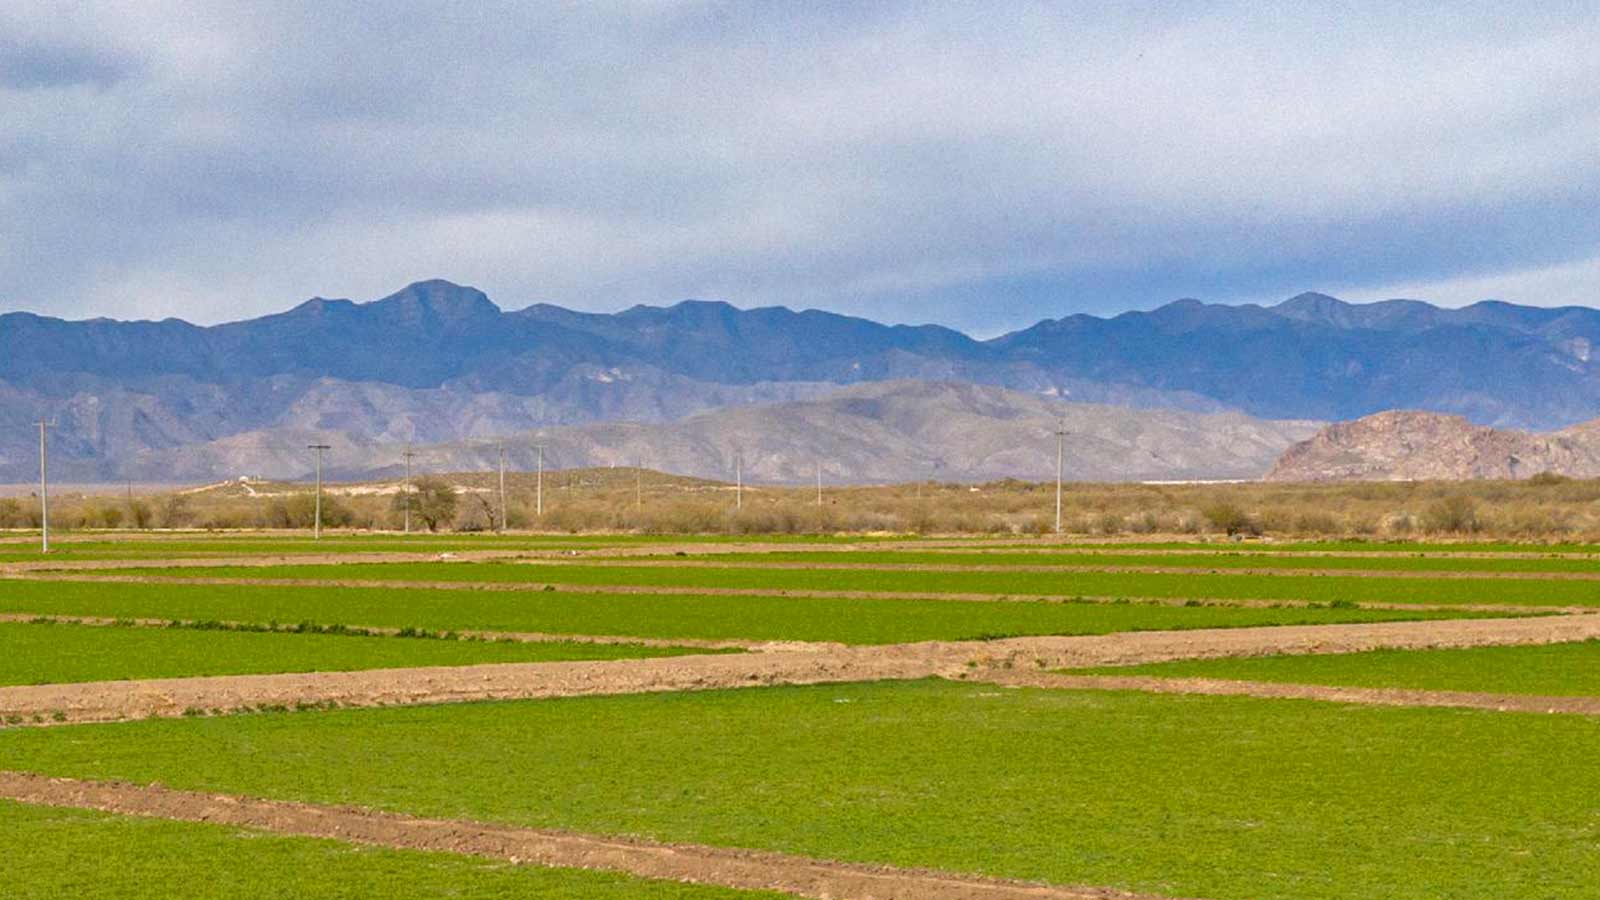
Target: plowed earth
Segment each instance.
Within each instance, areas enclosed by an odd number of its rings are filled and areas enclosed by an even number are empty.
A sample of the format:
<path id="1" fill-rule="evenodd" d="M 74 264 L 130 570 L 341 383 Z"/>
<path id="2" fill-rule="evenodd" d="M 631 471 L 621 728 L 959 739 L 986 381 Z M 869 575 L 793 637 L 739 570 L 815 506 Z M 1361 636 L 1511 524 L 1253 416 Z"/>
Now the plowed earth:
<path id="1" fill-rule="evenodd" d="M 933 677 L 974 678 L 996 672 L 1093 667 L 1185 659 L 1272 654 L 1343 653 L 1385 648 L 1437 648 L 1565 642 L 1600 638 L 1600 614 L 1555 617 L 1427 621 L 1122 633 L 1092 636 L 1015 638 L 991 641 L 918 643 L 872 647 L 801 646 L 761 653 L 603 661 L 487 665 L 317 673 L 228 676 L 0 688 L 0 723 L 51 724 L 302 706 L 374 706 L 713 689 L 783 684 L 808 684 Z"/>

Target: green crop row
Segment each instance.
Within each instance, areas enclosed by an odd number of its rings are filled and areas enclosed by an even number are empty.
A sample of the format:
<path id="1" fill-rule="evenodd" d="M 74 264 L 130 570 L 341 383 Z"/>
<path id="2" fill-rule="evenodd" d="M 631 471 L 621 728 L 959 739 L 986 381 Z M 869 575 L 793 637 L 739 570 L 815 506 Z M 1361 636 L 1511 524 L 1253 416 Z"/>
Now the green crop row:
<path id="1" fill-rule="evenodd" d="M 407 667 L 636 658 L 707 651 L 622 644 L 508 642 L 164 627 L 131 627 L 0 621 L 0 685 L 36 684 L 283 672 L 338 671 Z"/>
<path id="2" fill-rule="evenodd" d="M 623 585 L 689 588 L 732 588 L 775 591 L 851 591 L 996 594 L 1016 597 L 1043 596 L 1127 597 L 1451 604 L 1600 605 L 1600 581 L 1541 579 L 1385 577 L 1345 575 L 1177 574 L 1072 572 L 966 572 L 899 570 L 783 569 L 651 566 L 614 564 L 388 563 L 328 565 L 286 565 L 269 568 L 141 569 L 123 574 L 177 579 L 194 577 L 547 583 L 570 585 Z"/>
<path id="3" fill-rule="evenodd" d="M 1355 609 L 1180 607 L 1137 604 L 860 599 L 579 593 L 567 592 L 191 584 L 182 582 L 137 584 L 0 580 L 0 612 L 108 617 L 334 624 L 403 628 L 611 635 L 666 639 L 801 640 L 867 644 L 1045 634 L 1095 634 L 1119 631 L 1392 620 L 1440 616 L 1436 613 Z"/>
<path id="4" fill-rule="evenodd" d="M 1348 706 L 1315 702 L 1020 689 L 926 681 L 184 719 L 0 732 L 0 756 L 8 769 L 335 804 L 353 804 L 421 815 L 796 852 L 817 857 L 935 868 L 1216 900 L 1588 900 L 1600 878 L 1594 798 L 1600 796 L 1599 721 L 1591 717 Z"/>
<path id="5" fill-rule="evenodd" d="M 1346 654 L 1188 660 L 1135 666 L 1088 669 L 1082 673 L 1174 677 L 1192 677 L 1358 687 L 1491 692 L 1554 696 L 1600 696 L 1600 641 L 1550 645 L 1426 650 L 1384 650 Z"/>

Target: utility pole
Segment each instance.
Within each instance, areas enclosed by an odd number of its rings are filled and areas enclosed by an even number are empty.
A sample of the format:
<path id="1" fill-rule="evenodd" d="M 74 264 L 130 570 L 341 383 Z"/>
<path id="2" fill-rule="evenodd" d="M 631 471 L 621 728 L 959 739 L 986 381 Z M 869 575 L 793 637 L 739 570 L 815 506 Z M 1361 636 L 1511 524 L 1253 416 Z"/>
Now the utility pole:
<path id="1" fill-rule="evenodd" d="M 46 431 L 50 424 L 42 418 L 38 423 L 40 450 L 40 518 L 42 531 L 41 544 L 41 553 L 49 553 L 48 491 L 47 480 L 47 448 Z"/>
<path id="2" fill-rule="evenodd" d="M 816 505 L 819 509 L 823 506 L 822 483 L 822 469 L 820 459 L 816 463 Z"/>
<path id="3" fill-rule="evenodd" d="M 1062 531 L 1062 488 L 1064 457 L 1064 439 L 1066 433 L 1064 419 L 1058 422 L 1058 427 L 1055 433 L 1057 437 L 1057 456 L 1055 502 L 1055 532 L 1059 535 Z"/>
<path id="4" fill-rule="evenodd" d="M 324 451 L 331 449 L 331 445 L 323 444 L 313 444 L 306 447 L 316 452 L 316 487 L 314 517 L 314 540 L 320 540 L 320 535 L 322 500 L 322 464 Z"/>
<path id="5" fill-rule="evenodd" d="M 536 516 L 542 518 L 542 491 L 544 468 L 544 455 L 545 445 L 537 444 L 538 457 L 536 491 Z"/>
<path id="6" fill-rule="evenodd" d="M 412 460 L 417 455 L 411 448 L 409 443 L 402 454 L 405 464 L 405 481 L 403 486 L 404 504 L 404 533 L 409 535 L 411 531 L 411 510 L 413 501 L 412 478 Z"/>
<path id="7" fill-rule="evenodd" d="M 507 526 L 507 514 L 505 480 L 505 445 L 501 441 L 498 445 L 499 463 L 499 495 L 500 517 L 500 531 L 503 532 Z"/>

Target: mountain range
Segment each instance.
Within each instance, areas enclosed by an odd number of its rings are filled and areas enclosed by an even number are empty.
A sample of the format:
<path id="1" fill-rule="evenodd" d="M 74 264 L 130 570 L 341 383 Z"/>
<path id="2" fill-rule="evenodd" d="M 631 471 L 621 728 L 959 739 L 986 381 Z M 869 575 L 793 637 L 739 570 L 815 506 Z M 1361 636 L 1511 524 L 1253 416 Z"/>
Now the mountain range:
<path id="1" fill-rule="evenodd" d="M 698 413 L 670 423 L 608 422 L 556 427 L 489 440 L 454 441 L 414 447 L 416 472 L 484 471 L 494 469 L 503 446 L 510 469 L 532 471 L 542 444 L 547 468 L 577 468 L 639 465 L 676 474 L 731 481 L 740 473 L 751 482 L 805 483 L 819 474 L 830 484 L 921 480 L 984 481 L 1024 475 L 1035 480 L 1050 477 L 1055 471 L 1056 430 L 1064 430 L 1071 480 L 1253 479 L 1260 476 L 1287 447 L 1315 433 L 1319 423 L 1257 420 L 1242 414 L 1133 409 L 1099 404 L 1070 403 L 990 386 L 942 382 L 898 381 L 848 385 L 819 400 L 725 408 Z M 340 479 L 390 478 L 404 472 L 400 445 L 343 434 L 274 429 L 231 436 L 215 442 L 141 453 L 123 467 L 135 481 L 202 481 L 224 471 L 273 477 L 304 472 L 307 442 L 330 440 L 328 476 Z"/>
<path id="2" fill-rule="evenodd" d="M 23 481 L 37 473 L 35 420 L 54 419 L 52 462 L 65 479 L 103 480 L 152 474 L 186 478 L 241 474 L 303 458 L 304 434 L 318 434 L 356 445 L 435 444 L 605 422 L 675 423 L 705 411 L 822 401 L 850 384 L 907 380 L 997 387 L 1057 403 L 1061 401 L 1293 421 L 1349 419 L 1398 406 L 1457 414 L 1477 424 L 1554 430 L 1600 413 L 1600 371 L 1592 357 L 1600 336 L 1600 311 L 1584 307 L 1549 309 L 1490 302 L 1449 310 L 1406 299 L 1355 305 L 1306 293 L 1274 306 L 1205 304 L 1191 299 L 1107 318 L 1076 314 L 984 341 L 938 326 L 889 325 L 817 310 L 739 309 L 721 302 L 686 301 L 669 307 L 638 306 L 613 314 L 582 313 L 543 303 L 505 312 L 477 289 L 427 280 L 375 302 L 313 299 L 277 315 L 207 327 L 179 321 L 67 321 L 20 312 L 0 315 L 0 480 Z M 151 470 L 184 455 L 215 460 L 214 469 Z"/>

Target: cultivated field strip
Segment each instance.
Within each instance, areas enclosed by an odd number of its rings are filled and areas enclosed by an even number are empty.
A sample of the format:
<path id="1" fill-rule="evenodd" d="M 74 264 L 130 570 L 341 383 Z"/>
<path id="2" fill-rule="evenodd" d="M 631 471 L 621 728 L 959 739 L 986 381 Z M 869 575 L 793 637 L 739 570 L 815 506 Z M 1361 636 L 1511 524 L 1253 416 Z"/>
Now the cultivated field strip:
<path id="1" fill-rule="evenodd" d="M 671 648 L 690 648 L 714 650 L 741 650 L 756 651 L 805 647 L 807 642 L 795 642 L 649 638 L 618 635 L 589 635 L 456 629 L 447 634 L 427 635 L 432 638 L 495 642 L 536 643 L 573 643 Z M 104 627 L 128 627 L 170 629 L 201 628 L 208 630 L 280 633 L 296 633 L 303 630 L 299 625 L 220 620 L 201 622 L 190 620 L 141 617 L 130 618 L 97 616 L 14 613 L 0 613 L 0 623 L 49 623 Z M 402 628 L 342 623 L 342 633 L 384 637 L 405 636 Z"/>
<path id="2" fill-rule="evenodd" d="M 240 576 L 182 576 L 82 573 L 52 570 L 11 575 L 0 568 L 0 581 L 100 583 L 332 588 L 377 588 L 397 590 L 459 590 L 596 594 L 806 598 L 848 600 L 924 600 L 970 602 L 1019 602 L 1132 604 L 1258 608 L 1326 608 L 1328 601 L 1298 599 L 1209 596 L 1142 596 L 1138 594 L 1071 594 L 1042 592 L 906 591 L 851 589 L 845 590 L 769 587 L 732 587 L 705 585 L 611 584 L 581 582 L 434 580 L 361 578 L 250 577 Z M 1593 613 L 1596 606 L 1554 603 L 1416 602 L 1363 599 L 1351 602 L 1358 608 L 1404 611 L 1521 614 Z"/>
<path id="3" fill-rule="evenodd" d="M 1165 694 L 1252 697 L 1266 699 L 1295 699 L 1365 705 L 1454 708 L 1492 711 L 1600 716 L 1600 697 L 1551 697 L 1516 694 L 1388 688 L 1367 688 L 1203 678 L 1167 678 L 1151 676 L 1078 675 L 1041 672 L 989 671 L 978 678 L 1005 686 L 1079 690 L 1126 690 Z"/>
<path id="4" fill-rule="evenodd" d="M 851 550 L 837 548 L 794 559 L 785 547 L 728 558 L 733 552 L 704 554 L 710 558 L 662 558 L 661 548 L 651 548 L 649 553 L 619 553 L 608 550 L 560 552 L 492 549 L 441 553 L 354 553 L 318 555 L 32 560 L 0 563 L 0 574 L 13 575 L 82 571 L 231 568 L 262 568 L 400 563 L 469 562 L 498 562 L 537 566 L 660 568 L 728 570 L 911 572 L 1012 574 L 1073 574 L 1078 573 L 1194 575 L 1203 573 L 1285 577 L 1325 577 L 1519 579 L 1600 581 L 1600 562 L 1562 560 L 1568 567 L 1500 569 L 1489 567 L 1497 558 L 1463 557 L 1472 563 L 1459 569 L 1307 565 L 1307 560 L 1281 557 L 1278 565 L 1266 557 L 1244 559 L 1232 556 L 1217 559 L 1193 554 L 1194 563 L 1133 562 L 1125 563 L 1067 562 L 984 562 L 975 558 L 933 562 L 926 559 L 950 553 L 915 554 L 916 561 L 896 561 L 891 553 L 871 560 L 848 560 Z M 1081 554 L 1086 561 L 1112 553 Z M 1140 554 L 1139 559 L 1157 559 L 1158 555 Z"/>
<path id="5" fill-rule="evenodd" d="M 1212 573 L 1206 566 L 1061 564 L 983 563 L 944 564 L 920 562 L 861 562 L 822 560 L 793 561 L 781 560 L 721 560 L 626 558 L 628 568 L 679 568 L 725 570 L 756 570 L 972 573 L 1007 574 L 1071 574 L 1080 573 L 1189 575 Z M 1263 576 L 1408 578 L 1505 579 L 1600 581 L 1600 571 L 1563 571 L 1429 570 L 1296 567 L 1287 566 L 1235 567 L 1215 567 L 1216 574 Z M 600 567 L 616 564 L 620 559 L 585 557 L 566 559 L 524 557 L 507 561 L 530 566 L 587 566 Z"/>
<path id="6" fill-rule="evenodd" d="M 1095 636 L 1010 638 L 1001 640 L 779 650 L 765 653 L 582 662 L 514 663 L 361 671 L 208 677 L 0 688 L 0 722 L 16 725 L 80 723 L 259 709 L 292 709 L 297 707 L 406 705 L 866 681 L 980 677 L 993 670 L 1080 668 L 1234 656 L 1340 653 L 1379 649 L 1422 649 L 1571 642 L 1600 638 L 1600 614 L 1512 619 L 1472 619 L 1152 632 L 1127 632 Z"/>
<path id="7" fill-rule="evenodd" d="M 750 890 L 769 890 L 820 900 L 848 897 L 860 900 L 1162 900 L 1151 896 L 1095 887 L 1064 887 L 922 870 L 843 863 L 772 852 L 585 835 L 561 831 L 488 825 L 468 821 L 429 819 L 365 809 L 287 802 L 119 783 L 50 778 L 31 774 L 0 771 L 0 798 L 37 805 L 95 810 L 118 814 L 248 828 L 280 834 L 333 839 L 358 844 L 469 855 L 532 865 L 614 871 L 641 877 Z"/>

